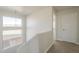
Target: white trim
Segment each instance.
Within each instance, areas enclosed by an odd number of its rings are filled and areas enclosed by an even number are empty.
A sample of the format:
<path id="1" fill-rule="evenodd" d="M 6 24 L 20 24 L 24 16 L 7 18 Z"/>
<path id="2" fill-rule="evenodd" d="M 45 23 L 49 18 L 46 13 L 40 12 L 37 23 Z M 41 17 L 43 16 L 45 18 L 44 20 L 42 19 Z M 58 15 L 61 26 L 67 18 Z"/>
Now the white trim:
<path id="1" fill-rule="evenodd" d="M 77 42 L 71 42 L 78 45 L 79 45 L 79 43 Z"/>
<path id="2" fill-rule="evenodd" d="M 44 53 L 48 53 L 46 52 L 52 47 L 50 46 L 54 45 L 55 41 L 53 39 L 53 41 L 47 48 L 44 52 Z"/>
<path id="3" fill-rule="evenodd" d="M 79 45 L 79 43 L 77 42 L 75 42 L 63 40 L 57 39 L 60 41 L 64 41 L 73 43 Z"/>

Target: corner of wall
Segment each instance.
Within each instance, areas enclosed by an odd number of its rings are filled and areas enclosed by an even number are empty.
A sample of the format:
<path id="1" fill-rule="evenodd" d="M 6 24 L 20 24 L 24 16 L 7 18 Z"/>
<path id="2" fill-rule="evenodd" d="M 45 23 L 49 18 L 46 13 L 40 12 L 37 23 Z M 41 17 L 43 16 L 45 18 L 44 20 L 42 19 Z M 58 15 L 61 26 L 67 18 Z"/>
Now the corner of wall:
<path id="1" fill-rule="evenodd" d="M 49 45 L 45 51 L 44 52 L 44 53 L 48 53 L 47 52 L 52 46 L 53 44 L 54 46 L 55 40 L 53 40 Z"/>

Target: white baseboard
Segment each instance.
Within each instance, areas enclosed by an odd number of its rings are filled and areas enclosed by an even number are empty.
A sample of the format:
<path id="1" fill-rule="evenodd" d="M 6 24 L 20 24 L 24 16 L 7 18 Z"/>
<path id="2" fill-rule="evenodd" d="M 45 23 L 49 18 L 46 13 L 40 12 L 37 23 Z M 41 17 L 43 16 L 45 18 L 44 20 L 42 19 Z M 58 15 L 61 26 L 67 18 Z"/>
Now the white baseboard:
<path id="1" fill-rule="evenodd" d="M 68 42 L 69 42 L 79 45 L 79 43 L 78 42 L 66 41 Z M 66 40 L 59 40 L 61 41 L 65 41 Z"/>
<path id="2" fill-rule="evenodd" d="M 79 45 L 79 43 L 77 42 L 71 42 L 78 45 Z"/>
<path id="3" fill-rule="evenodd" d="M 50 46 L 54 45 L 55 41 L 53 41 L 44 52 L 44 53 L 48 53 L 46 52 L 52 47 Z"/>

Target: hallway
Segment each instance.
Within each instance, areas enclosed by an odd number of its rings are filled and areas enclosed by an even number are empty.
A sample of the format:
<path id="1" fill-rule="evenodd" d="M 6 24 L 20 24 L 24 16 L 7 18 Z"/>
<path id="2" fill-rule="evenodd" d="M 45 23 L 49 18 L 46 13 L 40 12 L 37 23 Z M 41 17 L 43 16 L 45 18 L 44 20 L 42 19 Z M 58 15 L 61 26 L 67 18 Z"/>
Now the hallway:
<path id="1" fill-rule="evenodd" d="M 56 40 L 56 43 L 49 49 L 48 53 L 79 53 L 79 45 L 76 45 L 76 44 L 64 41 L 62 41 Z"/>

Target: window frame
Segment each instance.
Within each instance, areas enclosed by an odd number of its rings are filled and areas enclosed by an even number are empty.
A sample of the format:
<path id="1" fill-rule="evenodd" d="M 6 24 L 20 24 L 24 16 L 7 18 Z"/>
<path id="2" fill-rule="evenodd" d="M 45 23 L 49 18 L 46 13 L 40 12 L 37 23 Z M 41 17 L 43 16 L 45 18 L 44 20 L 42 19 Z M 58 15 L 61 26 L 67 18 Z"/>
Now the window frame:
<path id="1" fill-rule="evenodd" d="M 10 26 L 10 27 L 8 27 L 7 26 L 5 27 L 5 26 L 3 26 L 3 21 L 2 21 L 2 28 L 3 28 L 2 33 L 3 33 L 3 31 L 6 31 L 6 30 L 18 30 L 19 29 L 22 30 L 22 38 L 23 38 L 23 20 L 21 19 L 21 27 L 15 26 L 13 27 Z M 15 46 L 7 47 L 2 49 L 7 49 Z M 2 34 L 2 37 L 3 37 L 3 34 Z M 14 45 L 17 46 L 17 45 Z M 23 41 L 24 42 L 24 40 Z M 4 17 L 4 16 L 3 16 Z M 7 16 L 6 17 L 7 17 Z M 3 20 L 3 19 L 2 19 Z M 21 44 L 22 44 L 22 43 Z M 3 44 L 2 44 L 3 45 Z"/>

